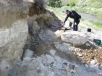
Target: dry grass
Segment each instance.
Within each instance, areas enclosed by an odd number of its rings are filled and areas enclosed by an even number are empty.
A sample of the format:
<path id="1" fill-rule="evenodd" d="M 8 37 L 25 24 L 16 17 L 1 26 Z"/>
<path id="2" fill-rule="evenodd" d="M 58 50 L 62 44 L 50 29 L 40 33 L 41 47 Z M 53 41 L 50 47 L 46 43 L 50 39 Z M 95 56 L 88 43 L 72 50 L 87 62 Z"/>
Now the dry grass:
<path id="1" fill-rule="evenodd" d="M 102 48 L 98 48 L 96 49 L 91 49 L 87 50 L 89 49 L 78 51 L 78 50 L 74 53 L 82 60 L 84 60 L 88 65 L 92 59 L 97 61 L 98 63 L 102 65 Z M 78 56 L 79 53 L 83 55 L 82 56 Z"/>

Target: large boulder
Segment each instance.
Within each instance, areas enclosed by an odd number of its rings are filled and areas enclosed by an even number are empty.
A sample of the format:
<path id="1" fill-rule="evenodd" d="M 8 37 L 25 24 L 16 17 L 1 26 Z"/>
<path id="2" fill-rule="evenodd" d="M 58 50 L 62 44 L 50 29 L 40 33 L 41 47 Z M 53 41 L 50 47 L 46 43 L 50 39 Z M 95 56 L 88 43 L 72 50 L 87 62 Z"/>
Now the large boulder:
<path id="1" fill-rule="evenodd" d="M 28 30 L 27 23 L 26 19 L 28 10 L 29 8 L 29 4 L 31 3 L 27 3 L 27 4 L 21 0 L 0 0 L 0 61 L 5 60 L 3 59 L 7 59 L 9 61 L 15 61 L 19 59 L 20 59 L 20 56 L 21 58 L 23 52 L 23 48 L 25 44 L 28 34 Z"/>
<path id="2" fill-rule="evenodd" d="M 10 59 L 20 59 L 20 57 L 21 57 L 23 52 L 23 48 L 27 38 L 28 32 L 27 24 L 26 20 L 19 20 L 16 22 L 14 22 L 13 26 L 10 28 L 4 29 L 0 29 L 0 40 L 1 38 L 0 45 L 0 49 L 1 47 L 0 51 L 1 55 L 0 53 L 0 60 L 4 59 L 4 58 L 9 60 Z"/>
<path id="3" fill-rule="evenodd" d="M 70 32 L 66 32 L 61 35 L 61 37 L 62 41 L 70 43 L 74 45 L 81 45 L 85 44 L 88 40 L 87 34 L 86 36 L 84 33 L 73 31 L 68 31 Z"/>

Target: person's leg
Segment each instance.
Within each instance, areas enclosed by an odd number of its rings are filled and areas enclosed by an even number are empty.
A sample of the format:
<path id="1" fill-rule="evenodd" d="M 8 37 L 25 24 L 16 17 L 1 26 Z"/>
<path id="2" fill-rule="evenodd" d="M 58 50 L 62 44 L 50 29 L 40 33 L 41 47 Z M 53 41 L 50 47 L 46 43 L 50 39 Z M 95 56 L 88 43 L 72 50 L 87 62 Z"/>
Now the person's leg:
<path id="1" fill-rule="evenodd" d="M 78 31 L 78 25 L 80 21 L 79 19 L 78 21 L 74 22 L 73 31 Z"/>
<path id="2" fill-rule="evenodd" d="M 75 31 L 75 23 L 73 26 L 73 31 Z"/>
<path id="3" fill-rule="evenodd" d="M 77 32 L 78 30 L 78 24 L 75 26 L 76 30 Z"/>
<path id="4" fill-rule="evenodd" d="M 70 22 L 69 25 L 69 27 L 72 27 L 72 22 Z"/>
<path id="5" fill-rule="evenodd" d="M 78 25 L 80 22 L 79 18 L 78 21 L 75 23 L 77 23 L 77 27 L 76 28 L 78 32 Z"/>
<path id="6" fill-rule="evenodd" d="M 77 31 L 77 27 L 76 22 L 74 22 L 73 29 L 73 31 Z"/>

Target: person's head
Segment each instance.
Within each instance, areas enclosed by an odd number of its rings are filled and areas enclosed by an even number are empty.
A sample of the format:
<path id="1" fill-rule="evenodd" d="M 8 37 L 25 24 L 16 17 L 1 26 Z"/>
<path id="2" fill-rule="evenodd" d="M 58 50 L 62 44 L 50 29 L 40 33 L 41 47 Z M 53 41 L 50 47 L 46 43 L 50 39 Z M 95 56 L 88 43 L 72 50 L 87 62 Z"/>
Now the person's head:
<path id="1" fill-rule="evenodd" d="M 68 10 L 66 10 L 66 14 L 69 14 L 71 12 Z"/>

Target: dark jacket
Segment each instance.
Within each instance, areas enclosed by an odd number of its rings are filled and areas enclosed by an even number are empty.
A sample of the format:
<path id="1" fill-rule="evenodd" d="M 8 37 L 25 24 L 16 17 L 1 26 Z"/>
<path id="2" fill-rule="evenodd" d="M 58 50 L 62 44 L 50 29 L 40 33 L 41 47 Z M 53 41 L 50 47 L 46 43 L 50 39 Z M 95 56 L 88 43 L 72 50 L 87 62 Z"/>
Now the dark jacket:
<path id="1" fill-rule="evenodd" d="M 76 22 L 81 18 L 81 14 L 80 16 L 76 11 L 73 10 L 69 12 L 71 13 L 67 15 L 64 22 L 65 23 L 68 18 L 69 17 L 74 19 L 74 22 Z"/>

